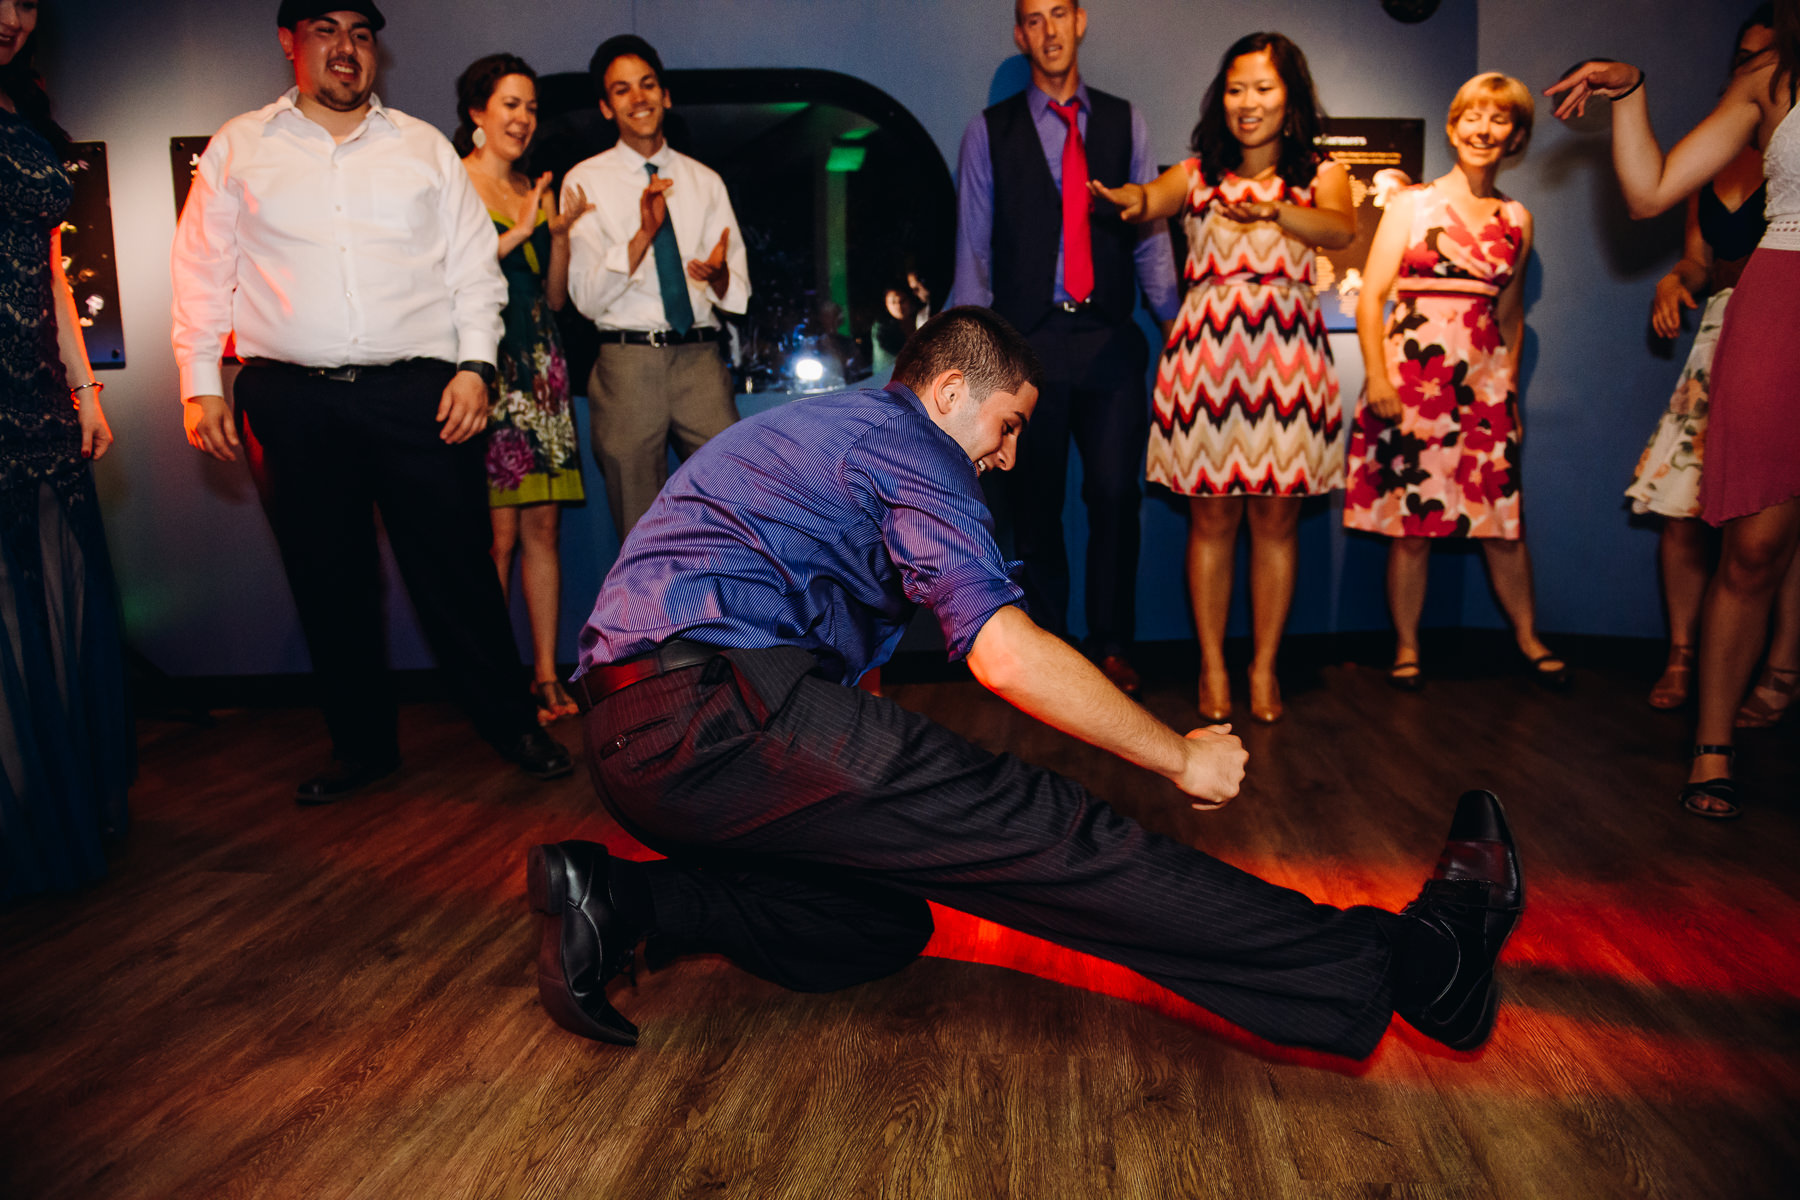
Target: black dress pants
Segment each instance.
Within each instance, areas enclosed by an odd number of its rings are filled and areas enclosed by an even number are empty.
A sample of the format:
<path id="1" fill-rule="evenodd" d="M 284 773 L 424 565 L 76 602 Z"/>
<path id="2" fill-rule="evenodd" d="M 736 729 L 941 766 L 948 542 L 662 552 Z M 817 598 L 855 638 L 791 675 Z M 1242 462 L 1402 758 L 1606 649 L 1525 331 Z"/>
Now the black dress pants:
<path id="1" fill-rule="evenodd" d="M 1099 654 L 1124 653 L 1135 637 L 1135 586 L 1140 540 L 1140 511 L 1149 416 L 1145 384 L 1148 354 L 1144 336 L 1134 322 L 1116 325 L 1097 314 L 1054 311 L 1026 336 L 1043 364 L 1043 383 L 1035 412 L 1019 440 L 1017 465 L 1002 476 L 1016 554 L 1023 562 L 1027 605 L 1038 624 L 1059 635 L 1067 635 L 1070 576 L 1063 515 L 1071 440 L 1082 458 L 1082 492 L 1089 528 L 1085 573 L 1088 644 Z"/>
<path id="2" fill-rule="evenodd" d="M 455 367 L 435 360 L 415 360 L 361 373 L 353 382 L 335 381 L 271 363 L 246 363 L 234 387 L 239 422 L 255 482 L 281 554 L 316 675 L 335 756 L 349 761 L 396 755 L 396 697 L 387 667 L 375 516 L 377 509 L 424 634 L 456 697 L 484 737 L 496 743 L 537 728 L 499 582 L 489 554 L 492 539 L 484 463 L 485 437 L 447 446 L 434 415 Z"/>
<path id="3" fill-rule="evenodd" d="M 659 953 L 722 952 L 747 970 L 796 990 L 831 990 L 891 973 L 916 957 L 933 932 L 927 899 L 1126 966 L 1266 1039 L 1360 1057 L 1374 1049 L 1391 1017 L 1387 914 L 1373 908 L 1332 909 L 1140 827 L 1069 780 L 1005 754 L 993 755 L 887 700 L 813 676 L 812 656 L 795 648 L 737 651 L 632 685 L 601 700 L 585 718 L 589 765 L 597 788 L 622 826 L 671 860 L 647 868 Z"/>

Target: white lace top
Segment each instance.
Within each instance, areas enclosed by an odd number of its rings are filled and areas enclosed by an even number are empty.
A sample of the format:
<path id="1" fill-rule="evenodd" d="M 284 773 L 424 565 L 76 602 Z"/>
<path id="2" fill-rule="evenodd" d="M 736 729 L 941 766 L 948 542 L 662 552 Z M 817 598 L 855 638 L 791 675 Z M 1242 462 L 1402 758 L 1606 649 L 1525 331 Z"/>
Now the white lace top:
<path id="1" fill-rule="evenodd" d="M 1800 251 L 1800 122 L 1795 115 L 1800 106 L 1795 106 L 1781 121 L 1772 135 L 1764 155 L 1764 169 L 1768 184 L 1766 211 L 1769 225 L 1760 245 L 1772 249 Z"/>

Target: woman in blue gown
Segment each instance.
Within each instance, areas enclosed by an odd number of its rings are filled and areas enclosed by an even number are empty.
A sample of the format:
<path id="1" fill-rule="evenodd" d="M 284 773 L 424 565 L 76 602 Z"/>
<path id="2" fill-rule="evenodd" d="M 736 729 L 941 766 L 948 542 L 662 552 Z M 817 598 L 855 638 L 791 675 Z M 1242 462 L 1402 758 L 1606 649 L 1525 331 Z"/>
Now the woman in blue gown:
<path id="1" fill-rule="evenodd" d="M 115 591 L 90 464 L 113 442 L 85 350 L 72 294 L 62 273 L 59 229 L 73 189 L 61 163 L 70 143 L 50 117 L 48 101 L 29 55 L 38 4 L 0 2 L 0 903 L 46 891 L 70 890 L 95 881 L 106 872 L 105 844 L 122 837 L 128 822 L 126 795 L 135 762 Z"/>

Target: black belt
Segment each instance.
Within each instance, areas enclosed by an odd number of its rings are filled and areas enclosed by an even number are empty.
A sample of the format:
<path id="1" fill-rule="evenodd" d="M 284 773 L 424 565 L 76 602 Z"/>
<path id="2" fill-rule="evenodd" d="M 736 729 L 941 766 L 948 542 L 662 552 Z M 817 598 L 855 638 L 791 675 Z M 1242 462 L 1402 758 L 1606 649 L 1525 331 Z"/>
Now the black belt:
<path id="1" fill-rule="evenodd" d="M 336 367 L 314 367 L 261 357 L 243 358 L 244 365 L 273 368 L 289 373 L 336 382 L 354 383 L 358 378 L 377 377 L 384 373 L 425 367 L 449 367 L 454 364 L 434 358 L 412 358 L 386 364 L 348 365 Z"/>
<path id="2" fill-rule="evenodd" d="M 585 711 L 609 696 L 636 683 L 676 670 L 705 664 L 721 654 L 718 648 L 676 637 L 652 649 L 614 663 L 593 666 L 572 683 L 577 698 Z"/>
<path id="3" fill-rule="evenodd" d="M 646 345 L 660 347 L 717 341 L 721 336 L 721 330 L 715 327 L 693 327 L 685 334 L 677 334 L 669 330 L 638 331 L 634 330 L 599 330 L 601 344 Z"/>

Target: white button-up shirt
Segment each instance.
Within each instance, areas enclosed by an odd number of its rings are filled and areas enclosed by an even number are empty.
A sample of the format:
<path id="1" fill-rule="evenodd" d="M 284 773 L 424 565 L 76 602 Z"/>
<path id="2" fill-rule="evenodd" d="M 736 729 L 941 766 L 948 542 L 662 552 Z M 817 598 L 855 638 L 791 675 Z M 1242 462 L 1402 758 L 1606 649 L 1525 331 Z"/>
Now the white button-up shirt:
<path id="1" fill-rule="evenodd" d="M 411 358 L 494 362 L 507 288 L 497 262 L 495 229 L 452 147 L 437 129 L 373 100 L 364 122 L 341 143 L 299 111 L 294 88 L 275 103 L 227 122 L 206 147 L 180 220 L 172 252 L 174 345 L 183 397 L 221 393 L 220 358 L 227 335 L 235 332 L 237 353 L 321 367 L 385 364 Z"/>
<path id="2" fill-rule="evenodd" d="M 570 295 L 578 309 L 603 329 L 648 331 L 668 329 L 653 245 L 646 250 L 635 272 L 629 269 L 629 242 L 641 226 L 639 200 L 650 179 L 645 163 L 655 163 L 659 174 L 674 181 L 665 196 L 696 326 L 719 326 L 714 309 L 741 315 L 751 295 L 744 244 L 724 183 L 717 173 L 665 144 L 648 159 L 622 143 L 573 167 L 564 178 L 562 205 L 566 207 L 573 189 L 580 187 L 595 207 L 571 227 Z M 730 279 L 724 297 L 686 274 L 687 262 L 708 259 L 726 229 L 730 231 L 726 259 Z"/>

